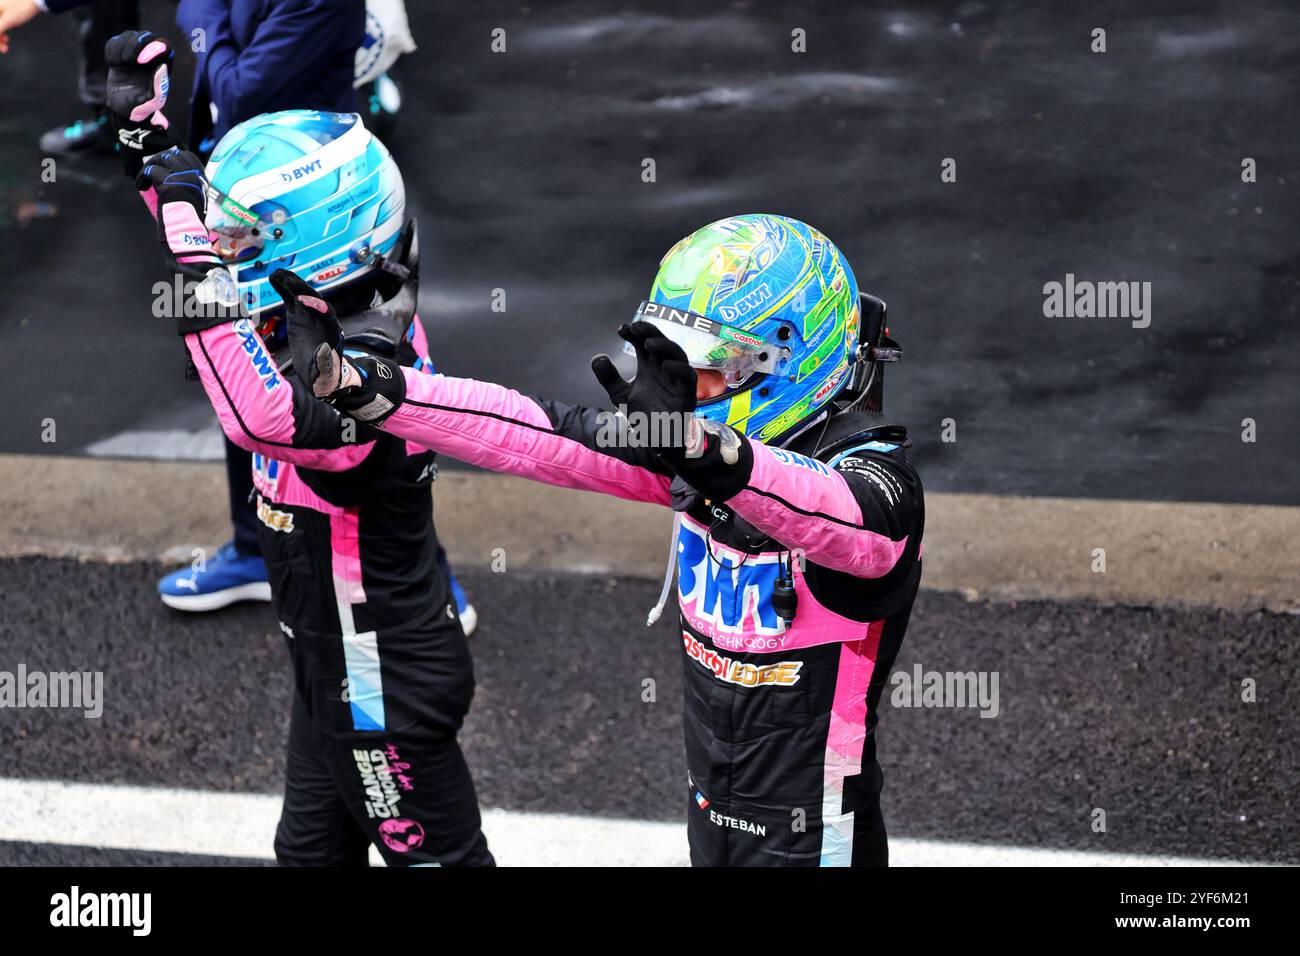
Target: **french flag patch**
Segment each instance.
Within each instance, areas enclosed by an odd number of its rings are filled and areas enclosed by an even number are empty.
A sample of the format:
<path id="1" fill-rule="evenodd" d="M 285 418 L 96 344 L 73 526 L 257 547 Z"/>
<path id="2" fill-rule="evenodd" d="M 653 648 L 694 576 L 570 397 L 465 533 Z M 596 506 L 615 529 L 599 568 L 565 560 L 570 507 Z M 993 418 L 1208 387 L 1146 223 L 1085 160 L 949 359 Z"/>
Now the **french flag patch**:
<path id="1" fill-rule="evenodd" d="M 698 805 L 701 809 L 705 809 L 709 806 L 709 802 L 703 795 L 703 794 L 697 791 L 695 798 Z"/>

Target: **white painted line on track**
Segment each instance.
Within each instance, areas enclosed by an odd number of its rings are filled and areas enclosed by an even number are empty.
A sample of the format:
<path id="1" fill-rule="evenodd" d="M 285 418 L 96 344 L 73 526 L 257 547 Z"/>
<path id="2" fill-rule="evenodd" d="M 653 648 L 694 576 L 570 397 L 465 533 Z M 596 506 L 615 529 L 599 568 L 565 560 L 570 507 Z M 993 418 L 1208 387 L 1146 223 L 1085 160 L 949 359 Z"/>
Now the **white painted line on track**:
<path id="1" fill-rule="evenodd" d="M 262 859 L 273 858 L 272 843 L 281 803 L 279 796 L 30 780 L 0 779 L 0 840 L 38 844 L 76 845 L 112 849 Z M 483 811 L 483 826 L 497 863 L 509 866 L 676 866 L 687 863 L 685 825 L 492 809 Z M 1042 849 L 901 838 L 890 838 L 891 864 L 900 866 L 1211 866 L 1251 864 L 1192 858 Z"/>
<path id="2" fill-rule="evenodd" d="M 266 795 L 217 793 L 141 787 L 8 779 L 0 781 L 0 840 L 87 846 L 115 849 L 264 858 L 273 856 L 271 843 L 280 812 L 280 798 Z"/>
<path id="3" fill-rule="evenodd" d="M 179 429 L 124 431 L 86 446 L 86 454 L 96 457 L 191 461 L 224 461 L 225 450 L 220 428 L 213 427 L 195 431 Z"/>
<path id="4" fill-rule="evenodd" d="M 1035 848 L 993 844 L 979 844 L 891 837 L 889 841 L 890 861 L 892 866 L 1031 867 L 1204 867 L 1265 865 L 1246 861 L 1233 861 L 1160 855 Z"/>

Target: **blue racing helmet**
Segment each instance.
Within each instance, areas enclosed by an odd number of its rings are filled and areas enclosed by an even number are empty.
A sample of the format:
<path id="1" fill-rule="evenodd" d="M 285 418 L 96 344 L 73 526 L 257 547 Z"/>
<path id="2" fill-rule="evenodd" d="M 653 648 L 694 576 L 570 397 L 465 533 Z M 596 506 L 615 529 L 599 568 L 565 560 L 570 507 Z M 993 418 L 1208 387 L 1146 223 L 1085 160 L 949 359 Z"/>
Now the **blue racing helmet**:
<path id="1" fill-rule="evenodd" d="M 722 371 L 729 386 L 723 395 L 698 402 L 697 416 L 723 422 L 756 439 L 770 442 L 812 417 L 858 380 L 868 357 L 862 346 L 862 311 L 856 279 L 844 255 L 828 238 L 803 222 L 779 215 L 745 214 L 713 222 L 681 240 L 664 256 L 648 297 L 634 317 L 654 324 L 683 348 L 692 367 Z"/>
<path id="2" fill-rule="evenodd" d="M 290 110 L 257 116 L 234 127 L 218 143 L 205 170 L 210 186 L 207 221 L 217 253 L 232 267 L 247 312 L 266 334 L 267 320 L 283 306 L 280 297 L 267 280 L 280 267 L 294 272 L 328 298 L 372 276 L 394 252 L 404 229 L 405 189 L 398 167 L 383 144 L 368 131 L 357 114 Z"/>

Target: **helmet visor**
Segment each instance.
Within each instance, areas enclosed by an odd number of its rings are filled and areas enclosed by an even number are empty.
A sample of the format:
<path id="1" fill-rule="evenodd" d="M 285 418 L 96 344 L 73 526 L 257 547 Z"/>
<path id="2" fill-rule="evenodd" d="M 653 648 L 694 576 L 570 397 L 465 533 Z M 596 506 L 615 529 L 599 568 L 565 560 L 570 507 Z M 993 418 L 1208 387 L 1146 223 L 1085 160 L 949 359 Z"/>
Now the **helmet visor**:
<path id="1" fill-rule="evenodd" d="M 208 209 L 205 221 L 218 255 L 227 262 L 242 262 L 255 258 L 260 252 L 271 227 L 260 219 L 256 213 L 209 185 L 208 190 Z"/>
<path id="2" fill-rule="evenodd" d="M 789 354 L 789 348 L 693 313 L 650 302 L 641 302 L 633 321 L 644 321 L 652 324 L 683 349 L 690 365 L 695 368 L 719 370 L 728 374 L 728 380 L 734 383 L 753 373 L 773 373 Z M 629 343 L 624 350 L 634 351 Z"/>

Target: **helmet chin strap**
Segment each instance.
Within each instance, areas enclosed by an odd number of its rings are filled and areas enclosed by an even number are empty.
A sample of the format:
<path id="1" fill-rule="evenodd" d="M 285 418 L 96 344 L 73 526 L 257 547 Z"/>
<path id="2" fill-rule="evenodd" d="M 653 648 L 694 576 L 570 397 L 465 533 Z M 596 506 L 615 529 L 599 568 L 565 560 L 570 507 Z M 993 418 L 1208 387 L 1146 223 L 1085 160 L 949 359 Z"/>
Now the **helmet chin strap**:
<path id="1" fill-rule="evenodd" d="M 880 371 L 880 365 L 876 362 L 872 362 L 869 370 L 867 379 L 862 389 L 845 408 L 846 411 L 863 409 Z M 866 361 L 860 357 L 859 362 Z"/>
<path id="2" fill-rule="evenodd" d="M 391 257 L 376 253 L 373 258 L 376 268 L 394 276 L 404 283 L 410 279 L 413 271 L 407 266 Z"/>

